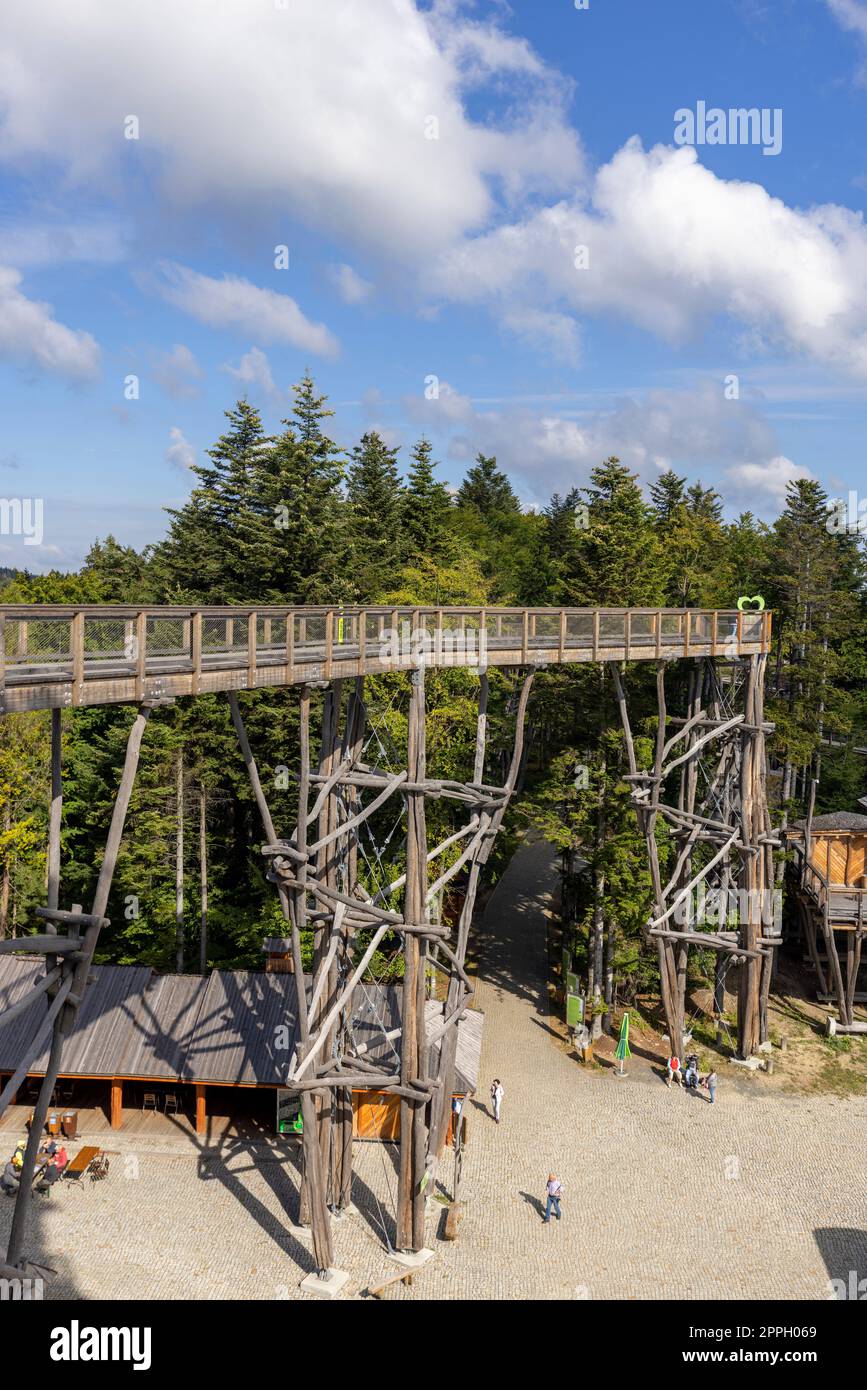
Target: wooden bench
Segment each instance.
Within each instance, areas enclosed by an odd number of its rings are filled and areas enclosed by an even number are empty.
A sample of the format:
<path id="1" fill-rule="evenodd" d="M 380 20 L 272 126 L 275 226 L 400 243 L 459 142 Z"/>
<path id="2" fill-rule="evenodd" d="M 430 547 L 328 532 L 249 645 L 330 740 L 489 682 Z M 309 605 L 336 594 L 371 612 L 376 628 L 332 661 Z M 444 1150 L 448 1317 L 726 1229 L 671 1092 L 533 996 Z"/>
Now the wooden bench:
<path id="1" fill-rule="evenodd" d="M 77 1180 L 83 1176 L 94 1159 L 100 1155 L 101 1151 L 98 1147 L 90 1146 L 85 1146 L 79 1152 L 68 1164 L 63 1175 L 64 1179 L 70 1179 Z"/>
<path id="2" fill-rule="evenodd" d="M 411 1286 L 417 1270 L 402 1270 L 377 1284 L 369 1286 L 367 1291 L 370 1296 L 379 1299 L 383 1298 L 386 1290 L 391 1286 L 399 1282 Z"/>

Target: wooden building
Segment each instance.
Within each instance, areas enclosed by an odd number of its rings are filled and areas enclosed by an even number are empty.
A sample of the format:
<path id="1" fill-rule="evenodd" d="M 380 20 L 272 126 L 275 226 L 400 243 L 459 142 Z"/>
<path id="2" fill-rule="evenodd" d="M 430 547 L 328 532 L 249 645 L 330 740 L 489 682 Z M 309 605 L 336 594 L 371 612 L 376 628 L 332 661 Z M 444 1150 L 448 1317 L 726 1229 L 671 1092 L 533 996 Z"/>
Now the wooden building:
<path id="1" fill-rule="evenodd" d="M 867 1033 L 867 1021 L 855 1019 L 855 1006 L 867 1003 L 867 993 L 859 976 L 863 962 L 862 948 L 867 922 L 867 816 L 850 812 L 833 812 L 794 823 L 787 831 L 787 840 L 793 851 L 791 879 L 799 922 L 818 981 L 818 1000 L 836 1003 L 840 1020 L 829 1019 L 829 1031 Z"/>
<path id="2" fill-rule="evenodd" d="M 144 1084 L 183 1093 L 199 1134 L 207 1131 L 208 1093 L 215 1088 L 268 1092 L 273 1099 L 269 1113 L 276 1119 L 276 1093 L 285 1087 L 288 1068 L 298 1039 L 294 979 L 278 964 L 269 962 L 268 971 L 212 971 L 208 976 L 160 974 L 145 966 L 93 966 L 93 977 L 64 1050 L 60 1080 L 105 1083 L 111 1127 L 122 1127 L 124 1095 Z M 26 995 L 43 973 L 43 963 L 23 956 L 0 955 L 0 1077 L 13 1073 L 45 1016 L 44 999 L 37 999 L 30 1009 L 4 1024 L 3 1013 Z M 353 1006 L 352 1026 L 357 1045 L 364 1044 L 370 1061 L 388 1060 L 401 1044 L 387 1034 L 399 1028 L 403 989 L 399 986 L 365 984 Z M 395 1116 L 400 1114 L 391 1095 L 353 1091 L 354 1131 L 359 1138 L 396 1139 Z M 455 1094 L 465 1096 L 477 1089 L 483 1014 L 470 1010 L 459 1025 Z M 47 1046 L 36 1056 L 27 1076 L 42 1077 L 47 1063 Z M 427 1004 L 428 1030 L 442 1017 L 442 1003 L 431 999 Z"/>

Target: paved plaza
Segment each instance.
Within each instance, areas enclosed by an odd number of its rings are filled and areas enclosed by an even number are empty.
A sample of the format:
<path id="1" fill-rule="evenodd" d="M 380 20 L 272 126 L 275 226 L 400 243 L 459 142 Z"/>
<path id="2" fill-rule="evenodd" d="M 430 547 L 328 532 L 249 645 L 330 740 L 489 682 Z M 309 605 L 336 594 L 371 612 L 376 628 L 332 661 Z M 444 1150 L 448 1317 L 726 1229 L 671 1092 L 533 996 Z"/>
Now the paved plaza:
<path id="1" fill-rule="evenodd" d="M 444 1206 L 430 1200 L 428 1243 L 437 1253 L 409 1289 L 398 1285 L 388 1295 L 401 1298 L 548 1299 L 828 1298 L 828 1275 L 867 1277 L 867 1190 L 864 1176 L 867 1099 L 801 1098 L 763 1091 L 762 1079 L 723 1071 L 716 1105 L 665 1087 L 647 1065 L 633 1067 L 626 1079 L 576 1063 L 550 1028 L 546 984 L 545 909 L 556 882 L 551 847 L 538 842 L 521 849 L 486 906 L 477 1002 L 486 1015 L 480 1094 L 469 1106 L 469 1137 L 460 1189 L 466 1208 L 457 1242 L 441 1241 Z M 235 1139 L 200 1152 L 190 1136 L 164 1139 L 120 1132 L 107 1141 L 116 1153 L 103 1183 L 63 1184 L 50 1200 L 35 1200 L 30 1255 L 59 1271 L 45 1296 L 176 1299 L 300 1297 L 298 1281 L 313 1268 L 308 1233 L 292 1227 L 297 1213 L 297 1169 L 286 1148 Z M 350 1274 L 345 1296 L 356 1296 L 397 1268 L 388 1256 L 382 1228 L 393 1237 L 396 1149 L 371 1143 L 356 1145 L 355 1212 L 335 1224 L 336 1264 Z M 562 1221 L 543 1225 L 539 1206 L 549 1169 L 557 1172 L 565 1187 Z M 484 1109 L 491 1078 L 497 1074 L 505 1086 L 502 1124 L 496 1127 Z M 0 1222 L 7 1231 L 13 1203 L 0 1198 Z M 451 1154 L 440 1173 L 446 1190 L 452 1182 Z"/>

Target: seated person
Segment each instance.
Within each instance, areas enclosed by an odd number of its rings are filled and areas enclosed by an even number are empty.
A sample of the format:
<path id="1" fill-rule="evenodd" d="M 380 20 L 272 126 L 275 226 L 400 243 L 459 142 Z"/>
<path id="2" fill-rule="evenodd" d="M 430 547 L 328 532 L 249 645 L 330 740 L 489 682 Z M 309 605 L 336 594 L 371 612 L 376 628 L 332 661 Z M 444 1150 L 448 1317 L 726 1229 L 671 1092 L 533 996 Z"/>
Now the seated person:
<path id="1" fill-rule="evenodd" d="M 37 1176 L 34 1182 L 34 1190 L 45 1193 L 49 1191 L 51 1186 L 59 1180 L 62 1176 L 62 1169 L 58 1166 L 56 1158 L 51 1158 L 42 1171 Z"/>
<path id="2" fill-rule="evenodd" d="M 64 1145 L 61 1145 L 56 1151 L 54 1155 L 55 1162 L 61 1173 L 69 1163 L 69 1157 Z"/>
<path id="3" fill-rule="evenodd" d="M 19 1184 L 19 1179 L 18 1172 L 13 1162 L 10 1160 L 5 1166 L 0 1182 L 3 1192 L 8 1195 L 12 1195 L 18 1190 Z"/>

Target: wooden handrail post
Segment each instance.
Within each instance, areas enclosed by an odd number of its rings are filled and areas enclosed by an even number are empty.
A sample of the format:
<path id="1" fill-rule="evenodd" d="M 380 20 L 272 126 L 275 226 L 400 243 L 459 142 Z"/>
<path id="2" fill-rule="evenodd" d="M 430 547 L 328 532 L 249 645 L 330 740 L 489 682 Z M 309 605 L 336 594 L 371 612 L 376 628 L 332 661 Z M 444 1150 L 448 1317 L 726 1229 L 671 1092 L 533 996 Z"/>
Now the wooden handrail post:
<path id="1" fill-rule="evenodd" d="M 593 614 L 593 660 L 597 661 L 599 658 L 600 632 L 600 611 L 597 607 Z"/>
<path id="2" fill-rule="evenodd" d="M 632 615 L 631 610 L 627 610 L 625 619 L 624 644 L 625 660 L 629 660 L 630 654 L 631 632 L 631 625 Z"/>
<path id="3" fill-rule="evenodd" d="M 711 645 L 712 655 L 716 656 L 717 652 L 718 638 L 718 611 L 714 608 L 712 618 L 712 626 Z"/>
<path id="4" fill-rule="evenodd" d="M 5 712 L 5 691 L 6 669 L 6 618 L 5 613 L 0 613 L 0 713 Z"/>
<path id="5" fill-rule="evenodd" d="M 199 693 L 201 689 L 202 663 L 202 615 L 201 611 L 196 611 L 191 617 L 191 657 L 193 668 L 193 684 L 195 693 Z"/>
<path id="6" fill-rule="evenodd" d="M 362 675 L 364 672 L 364 666 L 366 654 L 367 615 L 366 610 L 362 609 L 357 616 L 358 630 L 359 666 Z"/>
<path id="7" fill-rule="evenodd" d="M 294 610 L 289 610 L 286 619 L 286 659 L 285 678 L 287 684 L 292 684 L 294 676 L 294 642 L 295 614 Z"/>
<path id="8" fill-rule="evenodd" d="M 566 640 L 566 610 L 561 608 L 559 616 L 559 660 L 561 663 L 565 662 Z"/>
<path id="9" fill-rule="evenodd" d="M 654 616 L 655 640 L 655 654 L 657 659 L 661 657 L 662 637 L 662 610 L 657 610 Z"/>
<path id="10" fill-rule="evenodd" d="M 690 651 L 691 614 L 691 610 L 686 609 L 684 613 L 684 656 L 688 656 Z"/>
<path id="11" fill-rule="evenodd" d="M 522 628 L 522 661 L 526 664 L 529 660 L 529 612 L 524 608 L 522 616 L 523 623 Z"/>
<path id="12" fill-rule="evenodd" d="M 325 654 L 323 672 L 324 679 L 331 679 L 332 667 L 334 632 L 334 609 L 329 609 L 325 616 Z"/>
<path id="13" fill-rule="evenodd" d="M 78 612 L 73 616 L 70 626 L 70 653 L 72 661 L 72 705 L 79 705 L 83 698 L 84 670 L 84 613 Z"/>
<path id="14" fill-rule="evenodd" d="M 257 658 L 258 613 L 254 611 L 248 614 L 247 621 L 247 689 L 254 689 L 256 682 Z"/>
<path id="15" fill-rule="evenodd" d="M 146 665 L 147 617 L 146 612 L 140 612 L 136 618 L 136 643 L 135 647 L 136 659 L 136 699 L 139 703 L 144 699 L 145 689 Z"/>

